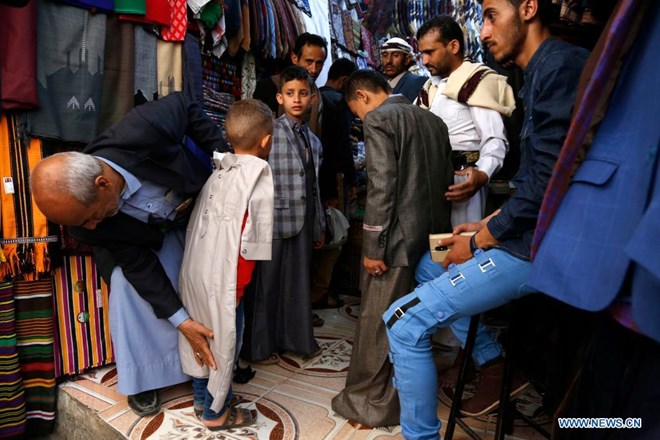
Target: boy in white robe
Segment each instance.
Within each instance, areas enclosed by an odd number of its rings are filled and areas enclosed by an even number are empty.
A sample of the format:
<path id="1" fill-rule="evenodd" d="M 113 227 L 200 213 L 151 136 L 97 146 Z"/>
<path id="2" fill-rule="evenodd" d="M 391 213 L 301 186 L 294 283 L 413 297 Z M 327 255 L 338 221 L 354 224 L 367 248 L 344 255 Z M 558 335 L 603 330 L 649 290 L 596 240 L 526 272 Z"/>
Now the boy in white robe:
<path id="1" fill-rule="evenodd" d="M 230 109 L 225 124 L 227 137 L 235 153 L 215 153 L 213 162 L 215 169 L 197 199 L 186 233 L 186 243 L 180 275 L 180 292 L 182 301 L 191 316 L 213 330 L 213 338 L 209 342 L 218 370 L 211 369 L 184 339 L 180 339 L 179 348 L 183 371 L 193 377 L 195 411 L 208 430 L 224 430 L 252 424 L 256 421 L 257 411 L 235 407 L 231 388 L 232 372 L 236 354 L 242 340 L 243 322 L 242 297 L 245 286 L 249 283 L 256 260 L 267 260 L 271 258 L 273 215 L 273 183 L 271 171 L 266 159 L 270 151 L 273 126 L 273 115 L 269 108 L 258 100 L 237 101 Z"/>

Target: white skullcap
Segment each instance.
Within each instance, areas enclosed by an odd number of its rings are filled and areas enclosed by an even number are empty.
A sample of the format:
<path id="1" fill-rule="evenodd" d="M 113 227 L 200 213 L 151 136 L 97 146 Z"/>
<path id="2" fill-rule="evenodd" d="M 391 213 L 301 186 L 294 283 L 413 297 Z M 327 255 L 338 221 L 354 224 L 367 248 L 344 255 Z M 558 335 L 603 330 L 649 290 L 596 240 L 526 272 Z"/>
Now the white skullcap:
<path id="1" fill-rule="evenodd" d="M 399 51 L 404 53 L 408 55 L 413 55 L 413 48 L 403 39 L 398 37 L 394 37 L 386 41 L 381 47 L 381 52 L 390 51 Z"/>

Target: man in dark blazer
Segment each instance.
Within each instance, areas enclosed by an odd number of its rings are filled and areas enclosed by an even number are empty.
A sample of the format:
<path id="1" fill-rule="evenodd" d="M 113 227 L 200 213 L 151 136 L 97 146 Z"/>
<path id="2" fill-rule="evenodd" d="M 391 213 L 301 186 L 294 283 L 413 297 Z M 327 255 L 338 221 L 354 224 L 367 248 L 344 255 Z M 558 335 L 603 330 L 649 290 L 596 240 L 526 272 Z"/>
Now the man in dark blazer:
<path id="1" fill-rule="evenodd" d="M 371 70 L 360 70 L 351 75 L 346 86 L 346 99 L 352 112 L 363 120 L 366 152 L 367 196 L 363 229 L 363 265 L 361 313 L 356 328 L 350 365 L 345 389 L 333 399 L 332 408 L 345 418 L 370 426 L 386 426 L 399 424 L 399 407 L 396 392 L 392 384 L 393 371 L 388 356 L 388 342 L 381 316 L 390 304 L 408 292 L 414 284 L 414 269 L 423 253 L 428 249 L 428 234 L 451 231 L 450 204 L 443 195 L 453 180 L 450 145 L 446 125 L 435 115 L 409 103 L 405 97 L 390 94 L 391 89 L 386 79 L 379 73 Z"/>
<path id="2" fill-rule="evenodd" d="M 178 271 L 182 255 L 186 224 L 193 200 L 210 175 L 210 165 L 199 154 L 201 150 L 208 156 L 215 150 L 228 151 L 220 130 L 204 113 L 201 107 L 180 93 L 174 93 L 160 100 L 145 104 L 132 110 L 117 124 L 107 130 L 85 148 L 83 153 L 71 152 L 50 156 L 38 164 L 32 173 L 31 182 L 35 202 L 50 221 L 70 226 L 71 236 L 95 246 L 95 259 L 99 270 L 111 288 L 110 305 L 111 332 L 117 361 L 119 392 L 129 395 L 128 403 L 140 415 L 154 414 L 161 407 L 156 389 L 188 380 L 181 370 L 177 347 L 177 329 L 187 338 L 202 364 L 215 366 L 206 338 L 212 337 L 212 331 L 189 318 L 178 296 Z M 194 141 L 198 147 L 186 144 L 186 138 Z"/>
<path id="3" fill-rule="evenodd" d="M 381 58 L 382 64 L 381 69 L 382 73 L 386 76 L 390 85 L 393 89 L 392 94 L 401 94 L 407 98 L 412 103 L 418 95 L 422 87 L 428 78 L 424 76 L 416 75 L 407 70 L 414 64 L 414 55 L 412 47 L 402 38 L 395 37 L 386 41 L 381 47 Z"/>

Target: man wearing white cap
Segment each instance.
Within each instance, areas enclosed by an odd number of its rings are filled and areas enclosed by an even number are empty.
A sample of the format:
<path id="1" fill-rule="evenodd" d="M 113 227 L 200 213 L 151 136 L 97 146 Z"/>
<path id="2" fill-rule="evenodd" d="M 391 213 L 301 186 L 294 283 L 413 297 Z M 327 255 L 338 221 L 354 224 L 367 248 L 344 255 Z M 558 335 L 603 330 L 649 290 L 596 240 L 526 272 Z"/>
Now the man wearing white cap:
<path id="1" fill-rule="evenodd" d="M 416 75 L 407 70 L 414 64 L 414 55 L 412 47 L 403 38 L 394 37 L 386 41 L 381 48 L 382 73 L 387 77 L 389 83 L 393 90 L 391 94 L 403 94 L 411 103 L 415 100 L 427 78 L 423 76 Z"/>

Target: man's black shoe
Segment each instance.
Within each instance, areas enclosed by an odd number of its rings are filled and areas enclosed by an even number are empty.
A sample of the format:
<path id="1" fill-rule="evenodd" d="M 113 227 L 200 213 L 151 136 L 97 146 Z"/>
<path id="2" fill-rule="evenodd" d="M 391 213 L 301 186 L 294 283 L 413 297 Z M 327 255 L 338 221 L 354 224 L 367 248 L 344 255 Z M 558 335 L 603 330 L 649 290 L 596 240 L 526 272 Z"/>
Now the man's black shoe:
<path id="1" fill-rule="evenodd" d="M 155 414 L 160 411 L 161 405 L 159 395 L 157 390 L 149 390 L 151 391 L 146 391 L 133 395 L 129 395 L 127 400 L 130 407 L 135 413 L 143 417 Z"/>

